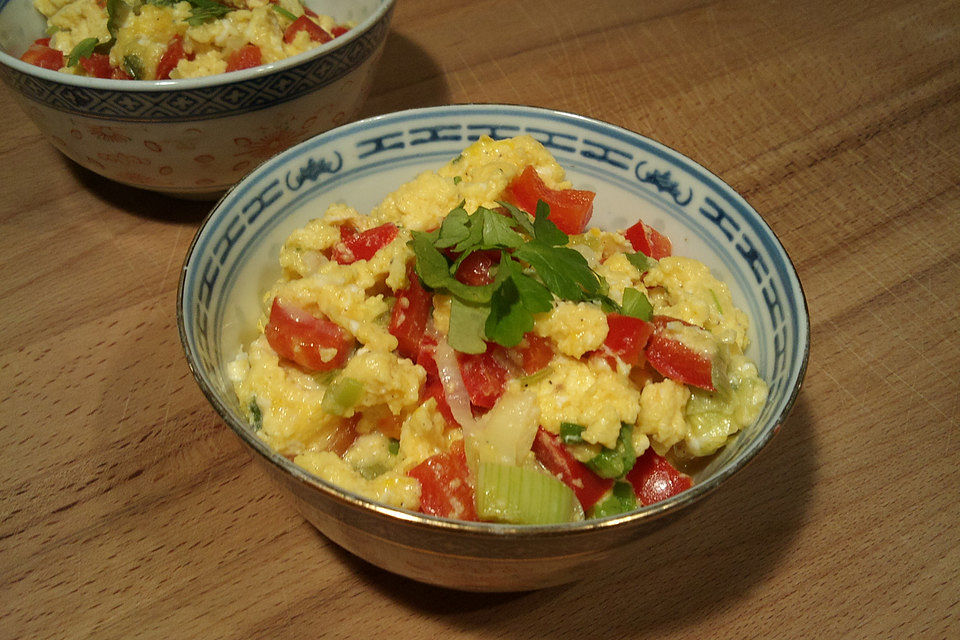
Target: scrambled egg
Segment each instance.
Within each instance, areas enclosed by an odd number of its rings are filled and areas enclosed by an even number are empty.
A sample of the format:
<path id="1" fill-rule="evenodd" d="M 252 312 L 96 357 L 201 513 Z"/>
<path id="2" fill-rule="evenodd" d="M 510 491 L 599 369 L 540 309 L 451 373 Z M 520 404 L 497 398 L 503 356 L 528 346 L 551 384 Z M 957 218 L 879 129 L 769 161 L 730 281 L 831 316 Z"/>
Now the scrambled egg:
<path id="1" fill-rule="evenodd" d="M 389 323 L 398 292 L 407 287 L 415 255 L 410 232 L 435 229 L 461 203 L 467 212 L 496 206 L 508 184 L 531 164 L 549 188 L 570 188 L 562 169 L 541 144 L 526 136 L 500 141 L 482 138 L 441 169 L 423 174 L 396 189 L 366 216 L 343 204 L 334 204 L 321 216 L 290 235 L 279 256 L 284 275 L 264 296 L 265 312 L 276 297 L 341 326 L 357 343 L 342 372 L 310 373 L 278 356 L 262 334 L 231 363 L 230 372 L 240 404 L 247 408 L 263 440 L 311 472 L 346 489 L 390 505 L 417 510 L 421 486 L 407 472 L 425 460 L 447 450 L 464 435 L 424 390 L 429 373 L 424 366 L 400 355 Z M 613 356 L 605 346 L 608 330 L 605 311 L 595 302 L 554 300 L 550 310 L 536 314 L 532 334 L 549 339 L 553 352 L 541 372 L 526 376 L 505 358 L 511 376 L 505 396 L 520 407 L 534 429 L 506 448 L 506 454 L 527 461 L 536 426 L 557 434 L 564 422 L 583 426 L 581 455 L 616 446 L 624 423 L 633 427 L 631 444 L 638 455 L 649 447 L 662 454 L 708 456 L 756 418 L 766 398 L 766 385 L 743 353 L 747 346 L 748 317 L 734 306 L 729 290 L 701 263 L 690 258 L 665 257 L 643 272 L 625 256 L 633 249 L 621 233 L 591 229 L 570 239 L 570 244 L 606 282 L 608 298 L 621 305 L 627 287 L 647 295 L 655 314 L 675 318 L 664 329 L 725 365 L 715 371 L 716 393 L 693 388 Z M 368 258 L 343 265 L 331 258 L 347 226 L 360 233 L 388 224 L 397 225 L 397 235 Z M 344 376 L 359 383 L 360 390 L 349 406 L 334 416 L 321 408 L 333 381 Z M 427 332 L 445 336 L 451 324 L 451 296 L 434 295 Z"/>
<path id="2" fill-rule="evenodd" d="M 330 16 L 307 14 L 300 0 L 224 0 L 167 2 L 163 0 L 106 1 L 102 0 L 34 0 L 35 8 L 47 18 L 50 47 L 64 53 L 64 65 L 59 71 L 82 75 L 94 75 L 89 66 L 77 61 L 70 65 L 70 54 L 84 49 L 82 43 L 92 38 L 98 42 L 97 54 L 109 49 L 109 67 L 135 79 L 158 80 L 157 67 L 178 37 L 182 44 L 182 55 L 168 75 L 171 79 L 207 76 L 231 70 L 231 58 L 246 47 L 255 46 L 259 54 L 259 64 L 267 64 L 305 52 L 346 31 L 348 26 L 340 25 Z M 309 20 L 326 34 L 310 33 L 299 20 Z M 112 19 L 116 26 L 113 34 L 108 27 Z M 84 57 L 88 57 L 94 48 L 88 46 Z"/>

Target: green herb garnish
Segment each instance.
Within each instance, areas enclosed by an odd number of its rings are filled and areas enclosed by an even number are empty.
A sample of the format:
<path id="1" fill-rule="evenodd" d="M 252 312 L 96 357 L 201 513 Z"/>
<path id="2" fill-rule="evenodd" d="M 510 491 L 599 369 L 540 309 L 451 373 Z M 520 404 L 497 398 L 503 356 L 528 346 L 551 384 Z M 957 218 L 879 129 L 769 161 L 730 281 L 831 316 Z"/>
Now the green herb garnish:
<path id="1" fill-rule="evenodd" d="M 653 308 L 645 294 L 634 288 L 625 288 L 623 292 L 623 298 L 620 312 L 624 315 L 631 316 L 649 322 L 652 320 L 653 312 Z"/>
<path id="2" fill-rule="evenodd" d="M 253 423 L 254 430 L 259 431 L 262 427 L 262 413 L 255 397 L 251 399 L 251 400 L 248 406 L 248 410 Z"/>
<path id="3" fill-rule="evenodd" d="M 66 66 L 71 67 L 77 65 L 80 59 L 90 57 L 99 43 L 99 40 L 95 37 L 90 37 L 82 40 L 75 45 L 71 51 L 68 57 Z"/>
<path id="4" fill-rule="evenodd" d="M 606 282 L 594 272 L 581 254 L 566 245 L 569 239 L 548 217 L 550 207 L 539 201 L 534 219 L 508 203 L 502 203 L 509 216 L 480 206 L 473 214 L 466 213 L 462 204 L 450 212 L 439 229 L 429 232 L 413 232 L 411 244 L 416 256 L 416 272 L 427 287 L 450 294 L 455 301 L 451 311 L 468 322 L 471 337 L 466 336 L 464 326 L 451 329 L 450 342 L 454 349 L 471 353 L 480 353 L 482 339 L 490 340 L 507 347 L 515 346 L 533 326 L 535 313 L 550 311 L 554 297 L 571 301 L 593 300 L 614 308 L 619 307 L 608 299 Z M 472 286 L 459 282 L 454 276 L 460 263 L 474 251 L 500 249 L 500 262 L 495 268 L 494 282 L 486 285 Z M 445 252 L 459 254 L 452 261 Z M 478 331 L 482 319 L 483 332 Z"/>
<path id="5" fill-rule="evenodd" d="M 272 9 L 285 18 L 291 21 L 296 21 L 298 17 L 286 9 L 278 5 L 274 4 Z"/>
<path id="6" fill-rule="evenodd" d="M 565 444 L 580 444 L 584 442 L 582 436 L 585 426 L 574 423 L 564 422 L 560 424 L 559 434 L 561 441 Z"/>

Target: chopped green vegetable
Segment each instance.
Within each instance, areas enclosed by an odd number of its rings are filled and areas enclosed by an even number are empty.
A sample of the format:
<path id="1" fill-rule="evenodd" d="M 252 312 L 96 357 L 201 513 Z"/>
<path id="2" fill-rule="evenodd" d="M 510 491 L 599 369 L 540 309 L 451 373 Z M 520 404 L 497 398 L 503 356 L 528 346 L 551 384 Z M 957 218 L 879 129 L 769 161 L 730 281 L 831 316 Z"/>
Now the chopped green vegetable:
<path id="1" fill-rule="evenodd" d="M 232 11 L 232 8 L 211 0 L 187 0 L 191 6 L 191 17 L 186 20 L 190 26 L 198 26 L 209 20 L 221 17 Z"/>
<path id="2" fill-rule="evenodd" d="M 604 498 L 594 505 L 590 513 L 590 517 L 595 518 L 600 518 L 628 512 L 637 508 L 637 499 L 633 487 L 629 482 L 621 481 L 614 482 L 614 484 L 610 493 Z"/>
<path id="3" fill-rule="evenodd" d="M 90 37 L 82 40 L 75 45 L 68 56 L 66 66 L 74 66 L 78 64 L 80 59 L 90 57 L 99 43 L 99 40 L 95 37 Z"/>
<path id="4" fill-rule="evenodd" d="M 632 426 L 626 423 L 622 423 L 620 433 L 615 448 L 611 449 L 605 447 L 593 458 L 586 463 L 598 475 L 604 478 L 618 478 L 622 477 L 631 470 L 636 461 L 636 453 L 633 446 L 632 437 Z"/>
<path id="5" fill-rule="evenodd" d="M 551 475 L 529 468 L 486 462 L 478 465 L 476 481 L 476 510 L 481 519 L 520 524 L 547 524 L 571 521 L 574 517 L 576 499 L 572 490 L 559 480 Z"/>
<path id="6" fill-rule="evenodd" d="M 399 454 L 400 445 L 400 441 L 394 438 L 391 438 L 388 447 L 390 454 L 395 455 Z"/>
<path id="7" fill-rule="evenodd" d="M 253 425 L 254 430 L 259 431 L 262 427 L 262 413 L 255 397 L 250 400 L 248 409 Z"/>
<path id="8" fill-rule="evenodd" d="M 456 185 L 460 184 L 460 183 L 462 180 L 461 176 L 454 176 L 453 179 L 453 183 Z"/>
<path id="9" fill-rule="evenodd" d="M 711 296 L 715 306 L 720 314 L 723 314 L 723 310 L 718 298 L 718 297 L 713 289 L 709 288 L 709 292 Z"/>
<path id="10" fill-rule="evenodd" d="M 562 442 L 566 444 L 578 444 L 583 443 L 582 434 L 586 427 L 574 423 L 564 422 L 560 424 L 559 435 Z"/>
<path id="11" fill-rule="evenodd" d="M 135 80 L 143 79 L 144 73 L 143 63 L 140 57 L 134 54 L 130 54 L 123 57 L 122 66 L 124 71 Z"/>
<path id="12" fill-rule="evenodd" d="M 360 399 L 363 391 L 363 386 L 361 382 L 353 378 L 342 376 L 333 381 L 326 390 L 321 403 L 321 407 L 326 413 L 342 416 L 346 415 L 357 403 Z"/>
<path id="13" fill-rule="evenodd" d="M 641 252 L 636 252 L 634 253 L 629 253 L 625 254 L 629 262 L 639 270 L 642 273 L 649 271 L 656 262 Z"/>
<path id="14" fill-rule="evenodd" d="M 631 316 L 649 322 L 652 320 L 653 310 L 652 306 L 645 294 L 634 288 L 625 288 L 623 294 L 623 299 L 621 307 L 623 315 Z"/>
<path id="15" fill-rule="evenodd" d="M 525 386 L 537 383 L 551 374 L 553 370 L 551 366 L 547 366 L 531 374 L 519 377 L 518 381 Z"/>
<path id="16" fill-rule="evenodd" d="M 298 17 L 286 9 L 283 8 L 278 5 L 272 5 L 274 12 L 275 10 L 278 14 L 291 21 L 296 21 Z"/>

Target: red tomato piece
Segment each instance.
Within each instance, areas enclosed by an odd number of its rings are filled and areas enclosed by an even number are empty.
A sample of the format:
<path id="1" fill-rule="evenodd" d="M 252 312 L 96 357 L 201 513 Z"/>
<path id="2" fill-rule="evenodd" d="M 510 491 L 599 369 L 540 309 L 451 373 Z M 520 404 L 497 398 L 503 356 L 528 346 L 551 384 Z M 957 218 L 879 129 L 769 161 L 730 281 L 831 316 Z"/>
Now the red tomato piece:
<path id="1" fill-rule="evenodd" d="M 654 331 L 648 342 L 645 353 L 648 362 L 658 373 L 675 381 L 713 391 L 715 390 L 712 378 L 712 357 L 689 347 L 679 340 L 669 335 L 666 330 L 666 325 L 670 322 L 681 322 L 680 320 L 659 316 L 654 316 Z"/>
<path id="2" fill-rule="evenodd" d="M 672 244 L 668 238 L 642 221 L 638 221 L 637 223 L 626 230 L 624 235 L 631 244 L 635 251 L 639 251 L 650 257 L 658 260 L 671 255 L 672 249 Z"/>
<path id="3" fill-rule="evenodd" d="M 179 35 L 175 35 L 168 44 L 167 48 L 158 63 L 156 71 L 156 79 L 161 80 L 170 78 L 170 73 L 185 56 L 183 45 L 183 38 Z"/>
<path id="4" fill-rule="evenodd" d="M 333 39 L 333 36 L 321 27 L 306 14 L 296 19 L 292 24 L 288 26 L 284 33 L 283 40 L 287 43 L 291 43 L 299 31 L 306 31 L 311 41 L 325 43 Z"/>
<path id="5" fill-rule="evenodd" d="M 226 70 L 228 72 L 235 71 L 255 67 L 260 65 L 262 61 L 262 54 L 260 49 L 257 45 L 251 44 L 247 44 L 229 55 Z"/>
<path id="6" fill-rule="evenodd" d="M 424 289 L 417 274 L 410 268 L 407 273 L 409 283 L 406 288 L 396 292 L 396 299 L 391 315 L 388 331 L 398 339 L 398 351 L 402 356 L 419 361 L 421 353 L 421 346 L 429 319 L 432 301 L 432 295 Z M 436 374 L 436 366 L 434 362 L 433 369 Z"/>
<path id="7" fill-rule="evenodd" d="M 532 449 L 538 461 L 551 473 L 572 489 L 586 513 L 613 485 L 614 480 L 601 478 L 594 473 L 587 466 L 576 459 L 556 436 L 546 431 L 541 427 L 538 431 L 533 444 Z"/>
<path id="8" fill-rule="evenodd" d="M 473 251 L 460 263 L 455 274 L 455 278 L 462 283 L 472 286 L 481 286 L 492 283 L 494 278 L 491 272 L 493 265 L 500 263 L 500 251 L 495 249 Z"/>
<path id="9" fill-rule="evenodd" d="M 674 469 L 667 460 L 654 452 L 652 448 L 648 448 L 637 460 L 631 471 L 626 474 L 625 478 L 634 488 L 637 497 L 643 505 L 647 505 L 664 500 L 690 488 L 693 483 L 691 477 Z"/>
<path id="10" fill-rule="evenodd" d="M 554 190 L 547 186 L 539 176 L 533 166 L 529 166 L 506 187 L 505 196 L 511 203 L 528 212 L 535 213 L 537 202 L 542 199 L 550 208 L 549 219 L 561 230 L 568 234 L 578 234 L 583 232 L 593 213 L 593 200 L 596 194 L 590 191 L 569 189 L 563 190 Z"/>
<path id="11" fill-rule="evenodd" d="M 343 265 L 350 264 L 359 260 L 369 260 L 382 248 L 390 243 L 397 237 L 398 229 L 393 223 L 389 223 L 358 233 L 352 226 L 346 225 L 340 227 L 341 242 L 333 247 L 332 256 L 338 263 Z"/>
<path id="12" fill-rule="evenodd" d="M 456 354 L 464 384 L 470 397 L 471 404 L 477 407 L 492 408 L 496 402 L 502 395 L 509 377 L 508 369 L 495 357 L 496 347 L 488 343 L 487 352 L 480 354 L 466 354 L 458 352 Z"/>
<path id="13" fill-rule="evenodd" d="M 269 344 L 278 355 L 299 365 L 308 371 L 326 371 L 344 366 L 353 345 L 353 338 L 338 325 L 325 318 L 319 318 L 294 305 L 282 302 L 279 298 L 275 298 L 271 310 L 269 321 L 265 329 L 265 334 Z M 329 352 L 332 348 L 335 352 L 331 358 Z"/>
<path id="14" fill-rule="evenodd" d="M 652 324 L 641 319 L 616 313 L 609 313 L 607 317 L 608 333 L 604 343 L 611 351 L 627 364 L 636 365 L 640 363 L 643 351 L 654 329 Z"/>
<path id="15" fill-rule="evenodd" d="M 87 72 L 90 76 L 107 79 L 111 78 L 113 71 L 108 54 L 94 53 L 88 57 L 79 59 L 79 63 Z"/>
<path id="16" fill-rule="evenodd" d="M 418 480 L 421 486 L 420 511 L 425 514 L 462 520 L 477 520 L 475 505 L 475 493 L 466 459 L 463 441 L 459 440 L 451 446 L 449 451 L 430 457 L 408 471 L 408 475 Z"/>
<path id="17" fill-rule="evenodd" d="M 554 352 L 552 341 L 548 338 L 539 336 L 533 333 L 527 333 L 519 345 L 514 349 L 519 353 L 521 360 L 521 366 L 525 374 L 529 375 L 541 370 L 546 367 L 553 358 Z"/>
<path id="18" fill-rule="evenodd" d="M 64 59 L 63 53 L 49 46 L 50 38 L 42 38 L 35 41 L 21 56 L 20 60 L 39 67 L 51 70 L 57 70 L 63 67 Z"/>
<path id="19" fill-rule="evenodd" d="M 119 67 L 114 67 L 111 72 L 110 78 L 115 79 L 130 80 L 134 79 L 125 71 Z"/>
<path id="20" fill-rule="evenodd" d="M 331 31 L 331 35 L 335 38 L 345 34 L 351 29 L 340 25 L 335 25 Z"/>
<path id="21" fill-rule="evenodd" d="M 444 418 L 448 428 L 459 428 L 459 424 L 456 420 L 447 402 L 442 383 L 438 377 L 428 375 L 421 395 L 422 401 L 430 398 L 434 398 L 437 404 L 437 409 Z"/>

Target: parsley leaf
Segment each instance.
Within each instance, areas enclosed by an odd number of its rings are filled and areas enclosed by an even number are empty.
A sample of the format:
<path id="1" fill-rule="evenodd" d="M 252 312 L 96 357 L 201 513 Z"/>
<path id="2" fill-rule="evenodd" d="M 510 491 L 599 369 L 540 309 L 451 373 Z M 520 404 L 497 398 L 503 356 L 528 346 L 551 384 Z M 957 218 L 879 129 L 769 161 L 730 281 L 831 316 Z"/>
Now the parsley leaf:
<path id="1" fill-rule="evenodd" d="M 631 316 L 649 322 L 652 320 L 653 312 L 653 308 L 647 297 L 639 290 L 632 288 L 625 288 L 623 292 L 622 309 L 621 314 Z"/>
<path id="2" fill-rule="evenodd" d="M 98 38 L 94 37 L 90 37 L 82 40 L 75 45 L 68 56 L 66 66 L 76 66 L 81 58 L 89 58 L 93 53 L 99 42 Z"/>
<path id="3" fill-rule="evenodd" d="M 221 17 L 232 11 L 234 9 L 212 0 L 187 0 L 191 6 L 191 17 L 187 19 L 187 23 L 191 26 L 198 26 L 209 20 Z"/>
<path id="4" fill-rule="evenodd" d="M 521 272 L 518 262 L 504 255 L 498 275 L 503 278 L 503 283 L 492 293 L 490 313 L 486 321 L 485 330 L 487 338 L 507 347 L 516 346 L 534 326 L 534 314 L 549 311 L 552 307 L 552 295 L 548 289 L 531 277 Z"/>
<path id="5" fill-rule="evenodd" d="M 562 299 L 573 301 L 582 301 L 605 293 L 605 288 L 597 274 L 593 272 L 583 255 L 570 247 L 550 246 L 537 241 L 532 241 L 517 249 L 515 256 L 531 265 L 548 289 Z"/>
<path id="6" fill-rule="evenodd" d="M 549 206 L 543 200 L 538 200 L 535 217 L 533 225 L 534 230 L 534 234 L 537 240 L 549 246 L 559 246 L 566 245 L 569 239 L 567 234 L 562 231 L 548 218 L 549 214 Z"/>
<path id="7" fill-rule="evenodd" d="M 517 223 L 521 230 L 530 236 L 534 236 L 534 229 L 528 214 L 510 203 L 505 201 L 498 201 L 498 203 L 508 211 Z"/>
<path id="8" fill-rule="evenodd" d="M 484 326 L 491 311 L 489 307 L 468 304 L 455 297 L 451 301 L 448 341 L 452 348 L 463 353 L 478 354 L 486 352 L 486 344 L 484 340 Z"/>
<path id="9" fill-rule="evenodd" d="M 485 208 L 481 208 L 473 215 L 481 215 L 483 248 L 518 248 L 524 244 L 524 240 L 510 225 L 507 218 L 495 212 Z"/>

